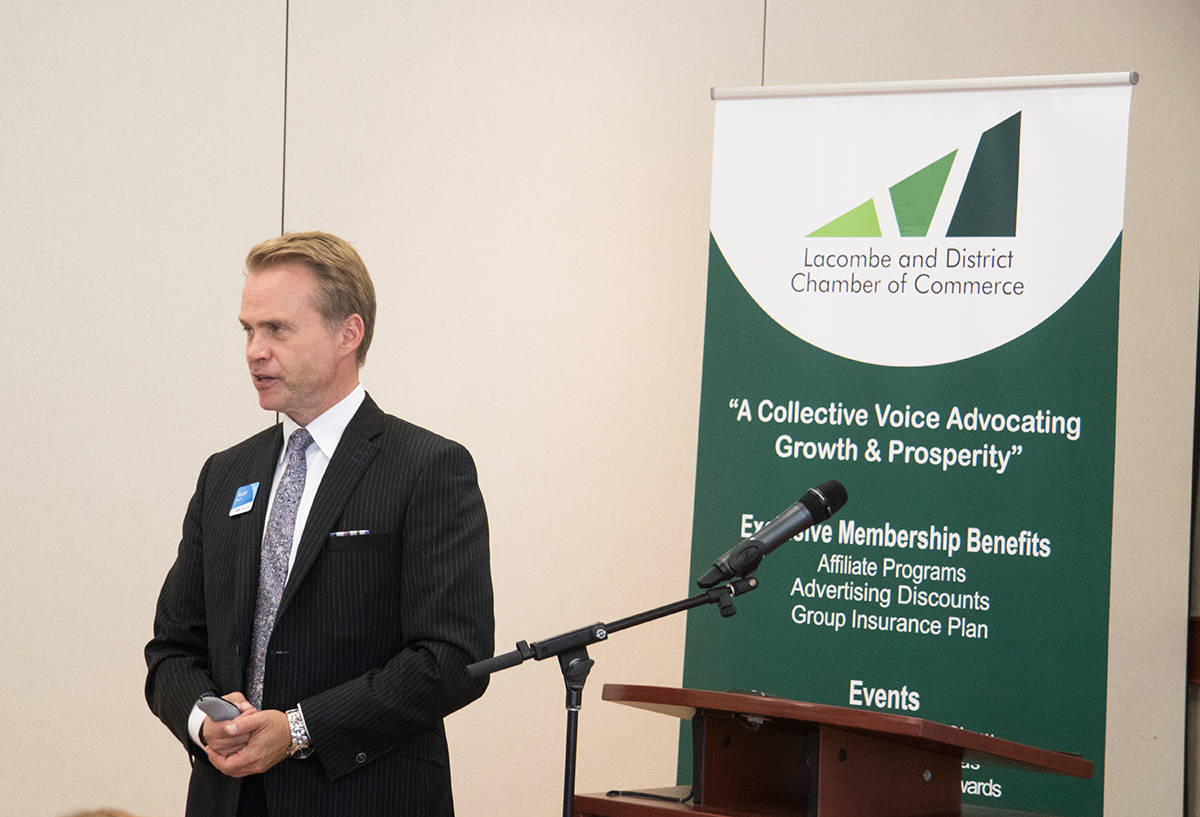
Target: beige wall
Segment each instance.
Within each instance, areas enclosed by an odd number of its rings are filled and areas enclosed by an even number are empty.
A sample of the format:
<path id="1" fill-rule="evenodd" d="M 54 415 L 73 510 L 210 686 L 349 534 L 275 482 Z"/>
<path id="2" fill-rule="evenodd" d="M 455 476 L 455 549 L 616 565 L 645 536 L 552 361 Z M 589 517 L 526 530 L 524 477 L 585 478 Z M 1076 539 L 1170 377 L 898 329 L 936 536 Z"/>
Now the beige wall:
<path id="1" fill-rule="evenodd" d="M 3 240 L 5 439 L 3 621 L 0 814 L 51 815 L 102 803 L 162 817 L 181 813 L 188 762 L 141 702 L 141 653 L 161 577 L 171 560 L 184 507 L 203 456 L 267 424 L 244 378 L 235 316 L 244 249 L 285 225 L 331 229 L 355 241 L 375 274 L 381 300 L 380 323 L 364 381 L 384 407 L 463 441 L 475 452 L 492 520 L 499 649 L 598 619 L 612 619 L 685 595 L 700 373 L 712 111 L 708 87 L 759 83 L 763 27 L 761 0 L 380 3 L 292 0 L 286 196 L 281 196 L 284 2 L 8 2 L 0 12 L 0 236 Z M 1200 160 L 1193 145 L 1200 118 L 1200 11 L 1195 2 L 849 2 L 823 4 L 770 1 L 764 78 L 767 84 L 1135 70 L 1122 295 L 1106 814 L 1175 814 L 1181 800 L 1192 415 L 1200 233 Z M 450 720 L 460 814 L 559 814 L 563 715 L 559 671 L 547 661 L 497 674 L 485 699 Z M 582 717 L 579 790 L 659 785 L 673 778 L 675 723 L 599 701 L 604 681 L 678 684 L 682 665 L 682 617 L 630 631 L 599 647 Z"/>

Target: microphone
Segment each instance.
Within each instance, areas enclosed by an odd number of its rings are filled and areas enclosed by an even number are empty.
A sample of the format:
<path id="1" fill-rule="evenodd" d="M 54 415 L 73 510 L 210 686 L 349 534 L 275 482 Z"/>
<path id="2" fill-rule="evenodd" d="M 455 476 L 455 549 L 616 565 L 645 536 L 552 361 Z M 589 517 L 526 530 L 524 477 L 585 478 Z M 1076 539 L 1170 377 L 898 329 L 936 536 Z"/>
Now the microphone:
<path id="1" fill-rule="evenodd" d="M 808 490 L 799 500 L 748 538 L 729 550 L 713 563 L 713 567 L 696 582 L 700 588 L 708 588 L 720 582 L 736 577 L 745 577 L 756 570 L 763 557 L 802 531 L 829 518 L 843 506 L 847 499 L 847 493 L 842 484 L 833 479 Z"/>

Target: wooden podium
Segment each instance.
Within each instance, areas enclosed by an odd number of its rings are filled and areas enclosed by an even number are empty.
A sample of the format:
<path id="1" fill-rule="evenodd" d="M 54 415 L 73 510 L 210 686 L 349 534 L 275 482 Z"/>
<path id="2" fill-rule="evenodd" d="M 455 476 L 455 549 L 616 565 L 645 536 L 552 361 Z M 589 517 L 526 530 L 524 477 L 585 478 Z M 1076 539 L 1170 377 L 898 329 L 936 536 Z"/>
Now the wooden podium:
<path id="1" fill-rule="evenodd" d="M 647 686 L 604 685 L 602 698 L 693 721 L 693 797 L 686 805 L 637 796 L 575 795 L 576 817 L 777 817 L 938 817 L 963 814 L 1014 815 L 991 808 L 963 809 L 961 802 L 961 762 L 980 761 L 1090 779 L 1093 765 L 1082 757 L 1028 746 L 913 717 L 753 695 Z M 661 796 L 685 797 L 687 786 L 643 791 Z"/>

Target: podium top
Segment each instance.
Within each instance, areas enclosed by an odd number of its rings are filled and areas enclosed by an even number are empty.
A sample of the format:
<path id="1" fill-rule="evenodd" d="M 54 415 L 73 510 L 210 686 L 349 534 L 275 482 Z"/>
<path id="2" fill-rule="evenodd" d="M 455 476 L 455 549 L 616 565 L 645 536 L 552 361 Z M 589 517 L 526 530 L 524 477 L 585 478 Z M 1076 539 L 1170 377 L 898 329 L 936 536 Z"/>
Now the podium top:
<path id="1" fill-rule="evenodd" d="M 689 720 L 699 711 L 761 717 L 768 721 L 789 721 L 821 724 L 885 737 L 892 741 L 960 757 L 971 762 L 985 762 L 1085 778 L 1092 777 L 1093 764 L 1079 755 L 1038 748 L 914 717 L 747 694 L 640 685 L 604 684 L 602 699 Z"/>

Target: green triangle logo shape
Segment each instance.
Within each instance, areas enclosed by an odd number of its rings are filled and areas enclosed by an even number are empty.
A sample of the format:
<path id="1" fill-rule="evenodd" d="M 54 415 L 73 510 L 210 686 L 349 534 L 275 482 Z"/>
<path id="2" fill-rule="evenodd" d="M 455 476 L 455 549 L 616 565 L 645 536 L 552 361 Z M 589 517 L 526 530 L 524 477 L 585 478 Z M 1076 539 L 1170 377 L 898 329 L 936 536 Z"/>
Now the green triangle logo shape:
<path id="1" fill-rule="evenodd" d="M 811 233 L 806 237 L 882 237 L 881 231 L 874 199 L 870 199 L 831 221 Z"/>
<path id="2" fill-rule="evenodd" d="M 957 152 L 954 150 L 892 186 L 889 191 L 900 235 L 904 237 L 923 237 L 927 234 Z"/>
<path id="3" fill-rule="evenodd" d="M 946 233 L 947 237 L 1015 237 L 1016 221 L 1020 152 L 1021 111 L 982 132 Z M 958 153 L 956 149 L 900 180 L 888 189 L 900 237 L 926 237 Z M 869 199 L 805 236 L 843 238 L 882 237 L 875 199 Z"/>

